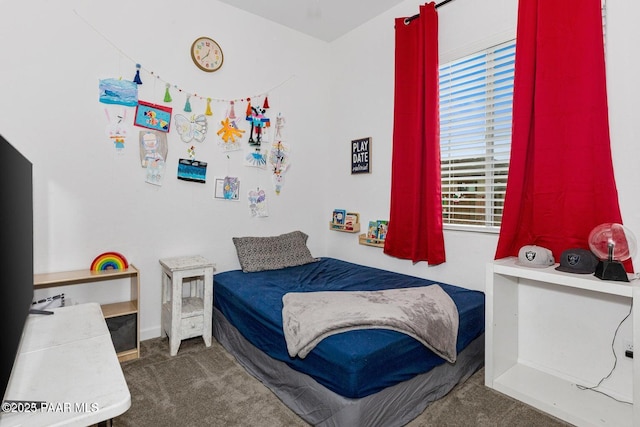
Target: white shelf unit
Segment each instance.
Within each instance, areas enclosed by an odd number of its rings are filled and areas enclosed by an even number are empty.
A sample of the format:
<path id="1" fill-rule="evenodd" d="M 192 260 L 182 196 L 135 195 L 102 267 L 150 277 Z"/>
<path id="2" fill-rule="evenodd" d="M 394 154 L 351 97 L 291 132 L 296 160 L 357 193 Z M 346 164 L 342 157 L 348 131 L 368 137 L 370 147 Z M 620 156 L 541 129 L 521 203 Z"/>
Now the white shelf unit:
<path id="1" fill-rule="evenodd" d="M 127 269 L 119 270 L 105 270 L 101 271 L 83 270 L 65 271 L 50 273 L 34 274 L 34 290 L 60 286 L 84 284 L 98 282 L 130 278 L 130 296 L 128 300 L 114 303 L 100 305 L 104 318 L 108 319 L 133 314 L 136 316 L 136 324 L 135 328 L 136 338 L 136 347 L 122 351 L 117 354 L 120 362 L 140 358 L 140 333 L 139 329 L 140 319 L 138 301 L 140 293 L 140 284 L 139 271 L 132 263 Z"/>
<path id="2" fill-rule="evenodd" d="M 555 266 L 541 269 L 520 267 L 515 264 L 517 258 L 511 257 L 488 263 L 486 274 L 486 314 L 485 385 L 563 420 L 578 426 L 640 426 L 640 356 L 633 359 L 633 405 L 621 403 L 599 393 L 579 390 L 574 383 L 560 376 L 544 372 L 521 362 L 519 352 L 519 288 L 522 281 L 529 284 L 538 282 L 544 286 L 552 285 L 624 297 L 632 300 L 633 344 L 635 349 L 640 349 L 640 286 L 635 282 L 623 282 L 603 281 L 591 275 L 580 275 L 555 271 Z"/>

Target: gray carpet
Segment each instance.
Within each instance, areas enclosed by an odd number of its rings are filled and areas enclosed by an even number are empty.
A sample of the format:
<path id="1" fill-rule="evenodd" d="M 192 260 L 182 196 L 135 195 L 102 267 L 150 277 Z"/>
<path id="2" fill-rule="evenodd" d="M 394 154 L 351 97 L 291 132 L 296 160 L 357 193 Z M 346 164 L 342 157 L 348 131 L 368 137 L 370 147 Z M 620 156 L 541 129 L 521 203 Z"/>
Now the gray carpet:
<path id="1" fill-rule="evenodd" d="M 125 362 L 121 364 L 131 393 L 132 407 L 123 415 L 113 420 L 113 426 L 271 426 L 304 427 L 308 425 L 282 403 L 273 393 L 245 371 L 225 349 L 213 338 L 211 347 L 206 348 L 201 337 L 182 341 L 178 355 L 171 358 L 167 339 L 158 338 L 141 342 L 141 359 Z M 569 425 L 485 387 L 483 378 L 484 370 L 480 370 L 465 383 L 456 387 L 444 398 L 432 404 L 406 427 L 461 426 L 483 426 L 525 427 L 540 426 L 549 427 Z"/>

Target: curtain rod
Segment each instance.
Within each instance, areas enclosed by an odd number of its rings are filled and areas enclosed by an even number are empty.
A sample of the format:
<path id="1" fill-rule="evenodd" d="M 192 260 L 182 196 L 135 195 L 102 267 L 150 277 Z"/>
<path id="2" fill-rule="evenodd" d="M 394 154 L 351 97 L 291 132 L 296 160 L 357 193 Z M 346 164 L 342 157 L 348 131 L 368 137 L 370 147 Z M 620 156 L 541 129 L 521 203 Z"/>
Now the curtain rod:
<path id="1" fill-rule="evenodd" d="M 420 15 L 421 14 L 417 14 L 410 17 L 404 19 L 404 20 L 405 25 L 407 25 L 413 20 L 419 17 Z M 441 2 L 436 4 L 435 7 L 436 9 L 454 0 L 444 0 Z"/>

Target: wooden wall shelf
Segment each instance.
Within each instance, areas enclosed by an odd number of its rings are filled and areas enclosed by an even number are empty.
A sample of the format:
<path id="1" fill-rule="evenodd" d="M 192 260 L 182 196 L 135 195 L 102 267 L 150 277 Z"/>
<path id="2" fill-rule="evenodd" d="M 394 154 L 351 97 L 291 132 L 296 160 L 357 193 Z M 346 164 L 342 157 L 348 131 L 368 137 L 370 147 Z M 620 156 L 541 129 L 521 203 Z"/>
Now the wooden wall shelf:
<path id="1" fill-rule="evenodd" d="M 128 269 L 118 270 L 105 270 L 101 271 L 81 270 L 34 274 L 34 290 L 60 286 L 73 285 L 103 281 L 131 278 L 130 291 L 130 299 L 125 301 L 101 305 L 102 312 L 105 319 L 109 319 L 132 314 L 136 314 L 136 347 L 122 351 L 118 353 L 118 358 L 121 362 L 127 360 L 139 358 L 140 354 L 140 338 L 139 323 L 140 325 L 138 298 L 139 298 L 139 270 L 133 265 L 129 265 Z"/>
<path id="2" fill-rule="evenodd" d="M 382 248 L 384 247 L 385 240 L 384 239 L 380 239 L 367 237 L 367 235 L 365 234 L 360 234 L 359 237 L 359 243 L 362 245 L 372 246 Z"/>
<path id="3" fill-rule="evenodd" d="M 329 229 L 334 231 L 338 231 L 352 233 L 356 233 L 360 231 L 360 223 L 358 223 L 354 224 L 353 228 L 347 228 L 344 224 L 340 224 L 332 222 L 329 222 Z"/>

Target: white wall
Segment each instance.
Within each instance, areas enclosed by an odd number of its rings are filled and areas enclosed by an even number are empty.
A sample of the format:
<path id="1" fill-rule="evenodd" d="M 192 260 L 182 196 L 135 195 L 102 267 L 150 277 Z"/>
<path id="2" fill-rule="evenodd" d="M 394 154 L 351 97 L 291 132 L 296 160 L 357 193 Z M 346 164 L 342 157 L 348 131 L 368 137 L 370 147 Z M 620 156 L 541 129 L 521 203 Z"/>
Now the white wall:
<path id="1" fill-rule="evenodd" d="M 216 1 L 113 1 L 106 3 L 67 0 L 52 2 L 40 0 L 25 2 L 2 2 L 6 13 L 0 14 L 0 54 L 1 60 L 0 133 L 34 163 L 35 245 L 35 273 L 88 268 L 96 255 L 109 250 L 119 251 L 141 270 L 141 335 L 143 339 L 160 335 L 160 257 L 201 254 L 215 262 L 219 272 L 239 267 L 232 240 L 232 236 L 281 234 L 298 228 L 310 235 L 308 244 L 314 255 L 323 256 L 326 219 L 322 201 L 325 184 L 316 177 L 326 176 L 326 147 L 328 88 L 328 45 Z M 286 118 L 285 134 L 291 149 L 291 164 L 283 191 L 276 197 L 268 172 L 244 166 L 240 152 L 229 153 L 229 159 L 218 149 L 216 132 L 228 104 L 213 102 L 208 135 L 202 144 L 195 142 L 197 159 L 208 162 L 206 185 L 176 180 L 177 159 L 187 157 L 187 147 L 173 130 L 169 135 L 168 171 L 161 188 L 145 183 L 145 170 L 141 168 L 136 137 L 142 128 L 130 126 L 124 155 L 117 155 L 106 133 L 105 105 L 98 102 L 98 78 L 134 78 L 136 62 L 171 84 L 213 99 L 240 99 L 263 93 L 285 82 L 268 94 L 272 120 L 280 111 Z M 221 44 L 225 57 L 223 68 L 215 73 L 203 73 L 192 64 L 189 49 L 195 37 L 209 35 Z M 241 180 L 241 202 L 213 201 L 213 176 L 238 175 Z M 257 186 L 268 190 L 269 218 L 250 218 L 245 192 Z M 165 84 L 143 70 L 140 99 L 163 105 Z M 82 291 L 64 289 L 72 303 L 95 298 L 119 298 L 116 289 Z M 186 96 L 172 88 L 174 114 L 183 112 Z M 191 97 L 193 113 L 204 113 L 207 102 Z M 237 103 L 236 114 L 242 118 L 247 104 Z M 134 109 L 129 108 L 128 117 L 132 124 Z"/>
<path id="2" fill-rule="evenodd" d="M 393 119 L 394 39 L 394 18 L 413 15 L 424 2 L 408 0 L 331 44 L 332 92 L 331 109 L 336 157 L 334 172 L 328 182 L 335 190 L 330 192 L 325 211 L 340 208 L 359 211 L 364 221 L 388 218 Z M 525 361 L 550 371 L 558 371 L 593 386 L 612 366 L 611 342 L 615 328 L 629 311 L 629 300 L 612 298 L 602 301 L 597 295 L 573 295 L 532 286 L 522 290 L 520 355 Z M 625 224 L 640 237 L 640 204 L 637 187 L 640 171 L 636 164 L 640 158 L 638 107 L 639 87 L 633 84 L 638 63 L 634 40 L 640 39 L 638 27 L 632 17 L 638 15 L 638 4 L 630 0 L 609 0 L 607 24 L 607 64 L 612 148 L 622 214 Z M 430 268 L 423 262 L 416 264 L 384 255 L 381 249 L 358 245 L 355 237 L 346 233 L 330 232 L 327 241 L 327 253 L 344 259 L 481 290 L 485 287 L 485 265 L 494 258 L 498 235 L 444 230 L 447 263 Z M 516 28 L 517 0 L 493 0 L 477 1 L 457 0 L 438 9 L 440 62 L 444 63 L 491 45 L 514 38 Z M 631 360 L 623 356 L 622 345 L 631 335 L 631 323 L 628 319 L 621 328 L 615 346 L 619 360 L 617 370 L 604 387 L 622 397 L 631 395 Z M 372 136 L 373 166 L 371 175 L 350 175 L 348 150 L 350 139 Z M 635 257 L 636 268 L 640 270 L 640 261 Z"/>

